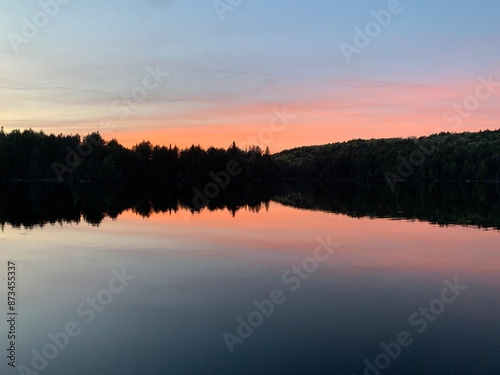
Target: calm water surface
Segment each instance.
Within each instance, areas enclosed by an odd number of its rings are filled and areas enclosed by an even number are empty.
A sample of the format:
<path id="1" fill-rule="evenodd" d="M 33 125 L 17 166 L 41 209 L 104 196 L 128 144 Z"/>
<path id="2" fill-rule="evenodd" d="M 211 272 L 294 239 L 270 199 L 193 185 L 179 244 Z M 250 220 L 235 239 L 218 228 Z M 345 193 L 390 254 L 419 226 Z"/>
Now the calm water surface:
<path id="1" fill-rule="evenodd" d="M 342 214 L 300 209 L 271 200 L 258 209 L 246 206 L 234 214 L 226 209 L 191 213 L 187 210 L 153 213 L 144 218 L 131 209 L 120 212 L 115 219 L 105 217 L 98 226 L 85 222 L 14 228 L 6 223 L 0 236 L 2 267 L 1 301 L 7 301 L 6 260 L 16 261 L 18 282 L 17 309 L 17 365 L 45 367 L 38 373 L 51 375 L 178 374 L 493 374 L 500 374 L 500 233 L 495 229 L 488 230 L 461 226 L 437 226 L 426 222 L 377 218 L 355 218 Z M 57 335 L 69 324 L 75 337 L 60 341 L 56 354 L 49 334 Z M 4 353 L 7 342 L 7 324 L 3 322 L 0 339 Z M 18 370 L 8 367 L 4 357 L 1 374 L 19 374 Z M 264 302 L 264 315 L 254 304 L 273 298 L 276 303 Z M 49 360 L 35 355 L 44 351 Z M 393 344 L 399 337 L 405 345 Z"/>

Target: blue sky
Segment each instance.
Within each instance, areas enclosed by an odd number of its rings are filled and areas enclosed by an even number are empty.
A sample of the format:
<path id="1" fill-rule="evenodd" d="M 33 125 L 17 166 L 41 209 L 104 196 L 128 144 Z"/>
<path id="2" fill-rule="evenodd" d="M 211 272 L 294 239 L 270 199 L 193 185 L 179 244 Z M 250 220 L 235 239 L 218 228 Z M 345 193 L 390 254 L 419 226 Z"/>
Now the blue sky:
<path id="1" fill-rule="evenodd" d="M 298 116 L 283 133 L 276 135 L 271 146 L 274 150 L 306 144 L 316 144 L 358 138 L 419 135 L 427 134 L 438 128 L 457 131 L 499 127 L 499 89 L 458 127 L 441 119 L 444 112 L 473 93 L 479 77 L 491 75 L 500 82 L 500 21 L 500 3 L 493 1 L 401 1 L 402 12 L 392 15 L 391 21 L 348 64 L 339 46 L 343 42 L 353 44 L 355 26 L 363 29 L 373 18 L 370 12 L 387 10 L 389 1 L 282 1 L 244 0 L 220 20 L 211 0 L 147 0 L 69 1 L 31 38 L 15 53 L 9 38 L 14 34 L 22 36 L 23 17 L 32 21 L 35 14 L 43 10 L 38 2 L 7 0 L 0 5 L 0 65 L 0 123 L 8 129 L 29 127 L 57 133 L 85 133 L 98 129 L 108 138 L 115 137 L 127 143 L 153 137 L 159 143 L 193 143 L 224 145 L 233 139 L 243 141 L 267 126 L 275 108 L 286 108 Z M 130 109 L 125 119 L 111 106 L 141 84 L 148 66 L 170 73 L 157 88 L 148 92 L 146 99 Z M 102 127 L 103 118 L 112 121 L 112 127 Z"/>

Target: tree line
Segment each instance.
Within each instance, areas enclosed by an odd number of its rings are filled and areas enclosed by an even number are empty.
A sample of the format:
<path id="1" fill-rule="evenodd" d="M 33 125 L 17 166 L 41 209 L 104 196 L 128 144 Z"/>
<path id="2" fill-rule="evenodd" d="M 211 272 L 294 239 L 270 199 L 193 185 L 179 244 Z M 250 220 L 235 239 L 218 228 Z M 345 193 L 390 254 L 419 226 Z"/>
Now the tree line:
<path id="1" fill-rule="evenodd" d="M 235 179 L 271 178 L 272 163 L 268 147 L 264 152 L 259 146 L 252 146 L 244 150 L 238 148 L 234 142 L 227 149 L 211 147 L 207 149 L 194 145 L 185 149 L 180 149 L 176 146 L 164 146 L 154 145 L 148 141 L 143 141 L 129 149 L 121 145 L 114 139 L 106 142 L 99 133 L 95 132 L 83 137 L 79 135 L 46 134 L 42 131 L 38 132 L 31 130 L 14 130 L 7 134 L 2 128 L 0 132 L 0 180 L 7 180 L 124 180 L 207 180 L 216 176 L 218 172 L 231 168 L 231 176 Z"/>
<path id="2" fill-rule="evenodd" d="M 421 181 L 446 181 L 485 180 L 500 181 L 500 130 L 488 131 L 467 132 L 456 134 L 445 132 L 424 137 L 360 140 L 317 146 L 300 147 L 273 155 L 273 161 L 283 177 L 306 179 L 339 180 L 386 180 L 392 184 L 408 180 Z"/>
<path id="3" fill-rule="evenodd" d="M 78 135 L 46 134 L 42 131 L 16 130 L 7 133 L 1 128 L 0 133 L 0 180 L 115 180 L 156 180 L 160 181 L 199 180 L 216 180 L 227 171 L 233 180 L 272 179 L 370 180 L 386 180 L 391 184 L 408 180 L 429 181 L 500 180 L 500 130 L 493 131 L 467 132 L 456 134 L 442 133 L 424 137 L 361 140 L 361 139 L 318 146 L 306 146 L 284 151 L 271 156 L 269 148 L 263 151 L 259 146 L 252 146 L 242 151 L 234 142 L 226 149 L 212 147 L 205 149 L 198 145 L 183 149 L 173 146 L 154 145 L 148 141 L 143 141 L 130 148 L 123 147 L 115 138 L 107 142 L 97 131 L 84 137 Z"/>

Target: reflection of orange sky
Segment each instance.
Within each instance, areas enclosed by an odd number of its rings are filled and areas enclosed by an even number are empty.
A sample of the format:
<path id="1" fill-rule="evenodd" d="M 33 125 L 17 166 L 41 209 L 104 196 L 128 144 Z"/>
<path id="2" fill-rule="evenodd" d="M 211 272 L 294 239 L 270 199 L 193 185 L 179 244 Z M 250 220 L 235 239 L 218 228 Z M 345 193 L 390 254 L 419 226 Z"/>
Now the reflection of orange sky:
<path id="1" fill-rule="evenodd" d="M 498 248 L 499 233 L 495 231 L 487 231 L 455 226 L 444 228 L 421 222 L 398 221 L 385 219 L 358 219 L 340 215 L 294 209 L 271 201 L 268 212 L 264 208 L 257 214 L 243 209 L 237 212 L 234 219 L 226 209 L 213 212 L 205 211 L 192 215 L 187 211 L 169 214 L 156 214 L 145 220 L 129 211 L 122 214 L 117 220 L 127 228 L 127 234 L 136 233 L 140 236 L 150 232 L 153 236 L 163 233 L 170 239 L 176 236 L 186 237 L 191 241 L 202 243 L 226 244 L 233 247 L 236 242 L 240 248 L 221 249 L 213 248 L 213 256 L 229 257 L 242 249 L 249 249 L 257 254 L 286 252 L 301 257 L 309 256 L 316 245 L 316 238 L 331 235 L 332 241 L 341 245 L 327 263 L 355 269 L 391 269 L 397 271 L 427 271 L 446 272 L 460 275 L 479 273 L 485 277 L 497 275 L 500 269 L 500 252 Z M 113 230 L 113 226 L 109 226 L 109 230 Z"/>

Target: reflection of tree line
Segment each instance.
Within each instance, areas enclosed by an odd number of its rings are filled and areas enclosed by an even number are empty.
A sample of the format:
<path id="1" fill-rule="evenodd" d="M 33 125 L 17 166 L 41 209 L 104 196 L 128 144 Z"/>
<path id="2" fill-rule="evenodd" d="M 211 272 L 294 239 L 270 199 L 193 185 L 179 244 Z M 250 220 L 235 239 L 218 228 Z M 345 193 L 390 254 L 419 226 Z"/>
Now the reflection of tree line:
<path id="1" fill-rule="evenodd" d="M 14 183 L 10 184 L 0 184 L 0 225 L 10 224 L 16 227 L 24 226 L 29 227 L 46 224 L 65 223 L 77 223 L 83 220 L 92 224 L 100 224 L 105 217 L 116 218 L 123 212 L 130 209 L 140 216 L 147 217 L 155 213 L 174 213 L 182 209 L 193 211 L 198 211 L 193 204 L 193 186 L 189 184 L 171 184 L 165 183 L 147 184 L 81 184 L 73 185 L 53 183 Z M 259 185 L 259 189 L 235 183 L 227 187 L 216 197 L 210 200 L 207 206 L 202 208 L 212 211 L 220 209 L 228 209 L 234 216 L 239 209 L 244 208 L 256 212 L 268 205 L 272 195 L 270 187 Z"/>
<path id="2" fill-rule="evenodd" d="M 278 183 L 265 182 L 255 183 L 231 183 L 200 210 L 228 210 L 233 216 L 241 209 L 257 212 L 268 207 L 271 200 L 293 207 L 344 214 L 354 217 L 375 217 L 413 219 L 445 225 L 449 224 L 468 225 L 500 229 L 500 189 L 498 185 L 476 184 L 403 184 L 393 194 L 387 184 L 358 184 L 354 183 L 324 184 L 320 183 L 304 184 L 294 182 Z M 41 183 L 0 184 L 0 225 L 10 224 L 15 227 L 30 227 L 52 223 L 77 223 L 83 220 L 97 226 L 106 217 L 115 218 L 128 209 L 146 218 L 155 213 L 174 213 L 180 210 L 198 211 L 193 202 L 193 184 L 167 184 L 81 184 L 77 185 Z"/>
<path id="3" fill-rule="evenodd" d="M 293 207 L 317 210 L 345 214 L 353 217 L 396 218 L 425 221 L 442 225 L 454 224 L 459 225 L 471 225 L 480 227 L 500 229 L 500 186 L 491 184 L 445 184 L 429 183 L 401 184 L 393 194 L 387 184 L 343 184 L 327 185 L 320 183 L 316 184 L 304 184 L 282 195 L 274 195 L 273 200 Z"/>

